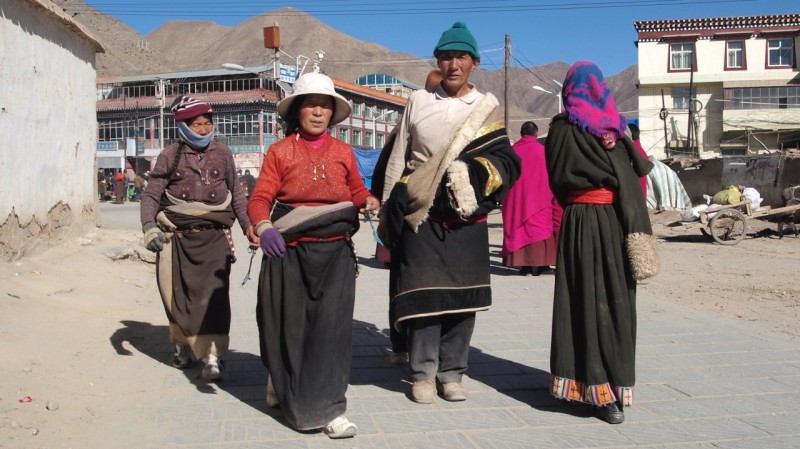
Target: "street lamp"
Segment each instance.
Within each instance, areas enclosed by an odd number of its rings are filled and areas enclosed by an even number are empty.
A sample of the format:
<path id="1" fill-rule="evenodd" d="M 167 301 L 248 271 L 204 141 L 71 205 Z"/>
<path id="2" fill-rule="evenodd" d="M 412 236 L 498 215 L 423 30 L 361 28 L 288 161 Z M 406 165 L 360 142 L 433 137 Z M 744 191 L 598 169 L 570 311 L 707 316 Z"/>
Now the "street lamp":
<path id="1" fill-rule="evenodd" d="M 165 101 L 166 99 L 165 86 L 170 84 L 170 80 L 165 80 L 159 77 L 156 82 L 156 97 L 158 101 L 159 111 L 159 145 L 160 147 L 159 152 L 162 152 L 164 149 L 164 109 L 166 105 Z"/>
<path id="2" fill-rule="evenodd" d="M 256 73 L 246 69 L 241 65 L 233 63 L 222 63 L 221 67 L 229 70 L 233 70 L 246 72 L 253 73 L 258 74 Z"/>
<path id="3" fill-rule="evenodd" d="M 555 95 L 557 96 L 558 106 L 558 113 L 561 113 L 562 100 L 561 99 L 561 89 L 557 92 L 553 92 L 542 87 L 537 85 L 535 85 L 531 87 L 535 90 L 541 91 L 546 93 Z M 561 83 L 556 82 L 558 81 L 552 80 L 561 87 Z"/>
<path id="4" fill-rule="evenodd" d="M 379 110 L 378 107 L 368 106 L 365 108 L 372 111 L 372 140 L 371 144 L 373 148 L 377 148 L 376 143 L 377 136 L 376 123 L 377 120 L 383 118 L 387 115 L 393 111 L 388 110 L 380 111 L 380 114 L 378 114 Z M 386 128 L 383 129 L 386 131 Z"/>

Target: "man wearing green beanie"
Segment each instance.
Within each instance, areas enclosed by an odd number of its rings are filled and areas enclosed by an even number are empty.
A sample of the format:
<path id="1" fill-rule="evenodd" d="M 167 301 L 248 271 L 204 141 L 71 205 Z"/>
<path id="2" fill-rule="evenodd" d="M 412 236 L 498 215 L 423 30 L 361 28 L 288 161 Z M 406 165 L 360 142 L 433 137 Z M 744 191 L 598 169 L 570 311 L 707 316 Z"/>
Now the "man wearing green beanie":
<path id="1" fill-rule="evenodd" d="M 477 42 L 464 23 L 458 22 L 444 32 L 434 50 L 442 81 L 410 96 L 387 162 L 382 198 L 387 199 L 380 213 L 379 234 L 391 252 L 390 279 L 390 323 L 402 335 L 407 329 L 409 369 L 413 382 L 410 399 L 423 404 L 432 403 L 438 394 L 446 401 L 463 401 L 468 397 L 461 380 L 468 367 L 468 354 L 477 312 L 491 307 L 487 214 L 496 208 L 519 176 L 520 162 L 509 141 L 498 100 L 490 93 L 482 94 L 467 80 L 480 63 Z"/>
<path id="2" fill-rule="evenodd" d="M 474 60 L 480 60 L 480 57 L 477 46 L 477 42 L 467 27 L 463 22 L 456 22 L 452 27 L 444 32 L 441 37 L 434 50 L 434 56 L 438 57 L 441 52 L 451 50 L 468 52 Z"/>

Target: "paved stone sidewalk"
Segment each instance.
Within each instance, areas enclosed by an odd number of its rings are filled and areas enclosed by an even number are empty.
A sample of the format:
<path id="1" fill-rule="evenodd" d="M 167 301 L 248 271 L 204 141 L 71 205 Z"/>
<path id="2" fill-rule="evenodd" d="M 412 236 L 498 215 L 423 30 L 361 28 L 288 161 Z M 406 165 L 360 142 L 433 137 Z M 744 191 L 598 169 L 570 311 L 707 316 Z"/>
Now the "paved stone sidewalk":
<path id="1" fill-rule="evenodd" d="M 626 423 L 612 426 L 592 417 L 587 407 L 563 404 L 547 394 L 553 276 L 518 277 L 499 266 L 499 216 L 492 215 L 492 253 L 494 305 L 490 311 L 478 314 L 466 384 L 470 399 L 456 404 L 437 399 L 433 405 L 419 405 L 408 399 L 409 382 L 405 369 L 389 364 L 387 309 L 388 272 L 373 260 L 375 244 L 369 226 L 364 223 L 355 240 L 363 270 L 358 280 L 354 323 L 354 351 L 347 417 L 358 425 L 359 433 L 355 439 L 333 441 L 320 433 L 298 433 L 290 428 L 279 410 L 268 409 L 264 402 L 266 372 L 260 362 L 254 310 L 259 264 L 257 255 L 249 283 L 240 288 L 249 261 L 243 237 L 237 234 L 239 259 L 232 276 L 233 327 L 227 379 L 219 384 L 208 384 L 199 379 L 200 365 L 183 372 L 171 367 L 165 322 L 160 310 L 154 310 L 152 323 L 129 323 L 135 356 L 125 359 L 126 370 L 120 382 L 136 380 L 130 389 L 141 388 L 135 406 L 115 417 L 105 433 L 116 435 L 105 448 L 191 448 L 195 449 L 306 448 L 633 448 L 800 448 L 800 349 L 790 337 L 768 331 L 752 323 L 731 320 L 683 308 L 640 293 L 635 406 L 626 409 Z"/>

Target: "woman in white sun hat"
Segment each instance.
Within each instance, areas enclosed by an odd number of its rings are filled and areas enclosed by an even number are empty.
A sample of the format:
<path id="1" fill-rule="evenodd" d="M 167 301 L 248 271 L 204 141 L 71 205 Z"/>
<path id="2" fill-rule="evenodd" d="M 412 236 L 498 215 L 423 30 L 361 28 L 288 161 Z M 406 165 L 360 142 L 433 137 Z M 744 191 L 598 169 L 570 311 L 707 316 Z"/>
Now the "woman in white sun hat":
<path id="1" fill-rule="evenodd" d="M 270 373 L 267 388 L 267 403 L 271 406 L 280 406 L 292 426 L 301 431 L 320 429 L 332 438 L 354 437 L 358 429 L 344 417 L 351 359 L 352 323 L 355 294 L 356 259 L 351 237 L 359 228 L 358 213 L 376 210 L 380 202 L 366 188 L 359 174 L 352 147 L 328 135 L 328 128 L 350 116 L 351 107 L 347 100 L 335 91 L 333 82 L 328 76 L 318 73 L 308 73 L 299 77 L 294 86 L 294 92 L 278 103 L 277 112 L 286 123 L 286 137 L 269 148 L 248 205 L 248 214 L 255 226 L 264 255 L 259 280 L 257 315 L 262 360 Z"/>

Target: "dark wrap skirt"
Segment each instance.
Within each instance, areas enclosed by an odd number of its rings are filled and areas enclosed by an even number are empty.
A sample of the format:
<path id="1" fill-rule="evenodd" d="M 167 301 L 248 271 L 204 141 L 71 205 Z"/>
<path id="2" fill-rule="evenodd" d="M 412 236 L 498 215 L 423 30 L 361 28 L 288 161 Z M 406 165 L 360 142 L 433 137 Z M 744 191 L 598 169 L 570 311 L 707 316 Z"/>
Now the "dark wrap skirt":
<path id="1" fill-rule="evenodd" d="M 229 209 L 200 217 L 184 215 L 165 211 L 166 216 L 177 227 L 164 251 L 158 254 L 156 260 L 157 280 L 166 314 L 170 324 L 171 340 L 189 343 L 196 358 L 200 359 L 210 354 L 224 356 L 228 351 L 231 314 L 229 290 L 231 265 L 234 261 L 233 244 L 229 226 L 233 223 L 233 211 Z"/>
<path id="2" fill-rule="evenodd" d="M 295 242 L 287 247 L 285 255 L 280 258 L 263 257 L 259 281 L 256 315 L 259 332 L 261 359 L 269 372 L 275 392 L 285 416 L 292 426 L 299 430 L 319 429 L 346 411 L 347 402 L 345 395 L 349 382 L 352 348 L 352 323 L 355 297 L 356 257 L 350 237 L 340 240 L 321 242 Z M 327 229 L 348 229 L 347 236 L 358 228 L 357 214 L 353 208 L 352 217 L 330 225 Z M 273 221 L 277 218 L 273 211 Z"/>
<path id="3" fill-rule="evenodd" d="M 636 284 L 632 279 L 624 252 L 624 236 L 615 207 L 611 205 L 573 204 L 564 209 L 555 279 L 551 350 L 551 391 L 556 397 L 599 405 L 619 401 L 625 405 L 632 405 L 632 388 L 635 383 L 636 303 Z"/>

